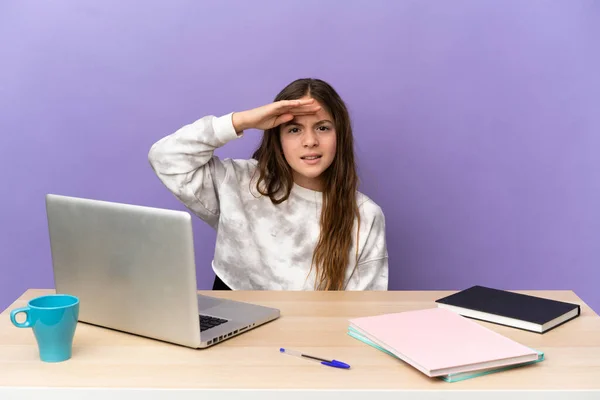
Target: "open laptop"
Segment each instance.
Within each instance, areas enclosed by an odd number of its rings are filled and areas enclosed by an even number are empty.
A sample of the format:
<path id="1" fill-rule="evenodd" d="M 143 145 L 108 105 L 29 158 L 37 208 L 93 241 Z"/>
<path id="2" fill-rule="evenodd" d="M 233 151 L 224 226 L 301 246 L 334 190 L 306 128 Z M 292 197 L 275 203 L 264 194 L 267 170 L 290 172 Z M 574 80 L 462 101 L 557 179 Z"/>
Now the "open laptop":
<path id="1" fill-rule="evenodd" d="M 278 318 L 281 312 L 277 309 L 197 294 L 197 288 L 191 216 L 187 212 L 48 194 L 46 204 L 55 286 L 57 292 L 74 295 L 80 298 L 79 321 L 194 348 L 205 348 Z"/>

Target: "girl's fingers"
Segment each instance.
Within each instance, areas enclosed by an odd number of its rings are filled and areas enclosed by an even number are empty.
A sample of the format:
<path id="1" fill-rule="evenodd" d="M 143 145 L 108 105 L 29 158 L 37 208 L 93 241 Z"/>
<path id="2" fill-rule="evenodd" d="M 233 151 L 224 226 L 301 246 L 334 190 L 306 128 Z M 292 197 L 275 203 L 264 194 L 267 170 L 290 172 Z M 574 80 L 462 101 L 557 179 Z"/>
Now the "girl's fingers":
<path id="1" fill-rule="evenodd" d="M 299 111 L 297 112 L 312 111 L 317 111 L 321 109 L 321 106 L 319 105 L 305 105 L 301 106 L 288 108 L 286 108 L 286 112 Z"/>
<path id="2" fill-rule="evenodd" d="M 314 115 L 316 113 L 314 112 L 289 112 L 295 116 Z"/>
<path id="3" fill-rule="evenodd" d="M 322 107 L 318 104 L 314 104 L 314 99 L 305 99 L 303 100 L 290 100 L 282 101 L 274 103 L 275 107 L 274 106 L 269 114 L 273 116 L 285 114 L 298 115 L 310 115 L 315 113 L 319 111 Z"/>
<path id="4" fill-rule="evenodd" d="M 314 99 L 310 98 L 312 99 L 291 100 L 284 100 L 277 103 L 279 109 L 289 109 L 291 108 L 304 106 L 311 105 L 314 103 Z"/>
<path id="5" fill-rule="evenodd" d="M 319 106 L 305 106 L 301 107 L 296 107 L 288 110 L 286 111 L 295 115 L 304 115 L 313 114 L 319 111 L 322 108 Z"/>
<path id="6" fill-rule="evenodd" d="M 291 121 L 294 117 L 294 115 L 288 113 L 280 115 L 276 118 L 273 124 L 273 127 L 275 127 L 287 122 Z"/>

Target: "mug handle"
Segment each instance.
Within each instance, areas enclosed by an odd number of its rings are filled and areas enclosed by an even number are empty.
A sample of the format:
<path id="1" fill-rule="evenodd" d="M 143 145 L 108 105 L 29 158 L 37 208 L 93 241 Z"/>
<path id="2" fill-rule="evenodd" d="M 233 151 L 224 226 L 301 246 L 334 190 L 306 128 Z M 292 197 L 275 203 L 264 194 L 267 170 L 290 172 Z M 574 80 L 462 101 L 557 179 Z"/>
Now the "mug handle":
<path id="1" fill-rule="evenodd" d="M 29 313 L 27 312 L 31 309 L 28 307 L 21 307 L 23 308 L 18 308 L 11 311 L 10 315 L 10 319 L 13 324 L 17 327 L 22 328 L 26 328 L 31 327 L 31 322 L 29 318 Z M 16 315 L 20 313 L 25 313 L 26 315 L 26 320 L 22 323 L 17 322 L 16 319 Z"/>

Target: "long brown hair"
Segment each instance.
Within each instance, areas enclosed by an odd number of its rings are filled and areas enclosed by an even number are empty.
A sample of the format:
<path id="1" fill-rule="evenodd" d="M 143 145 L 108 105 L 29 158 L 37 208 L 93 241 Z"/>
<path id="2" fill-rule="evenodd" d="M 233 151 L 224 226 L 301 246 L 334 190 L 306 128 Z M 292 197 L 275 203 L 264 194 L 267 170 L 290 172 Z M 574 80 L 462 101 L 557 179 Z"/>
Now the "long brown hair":
<path id="1" fill-rule="evenodd" d="M 322 207 L 320 221 L 320 235 L 313 254 L 311 268 L 316 267 L 316 290 L 343 290 L 346 270 L 349 263 L 353 225 L 356 217 L 360 227 L 360 218 L 356 197 L 358 178 L 355 165 L 353 137 L 351 123 L 346 105 L 335 90 L 327 83 L 318 79 L 303 78 L 293 81 L 276 96 L 274 101 L 299 99 L 308 96 L 318 101 L 330 114 L 334 121 L 336 133 L 336 153 L 332 163 L 327 170 L 323 172 L 324 183 Z M 279 126 L 264 131 L 261 143 L 252 157 L 258 161 L 258 170 L 260 174 L 256 187 L 259 193 L 268 196 L 275 205 L 288 199 L 293 185 L 293 177 L 291 168 L 285 160 L 280 139 Z M 356 259 L 358 260 L 358 227 L 357 229 Z"/>

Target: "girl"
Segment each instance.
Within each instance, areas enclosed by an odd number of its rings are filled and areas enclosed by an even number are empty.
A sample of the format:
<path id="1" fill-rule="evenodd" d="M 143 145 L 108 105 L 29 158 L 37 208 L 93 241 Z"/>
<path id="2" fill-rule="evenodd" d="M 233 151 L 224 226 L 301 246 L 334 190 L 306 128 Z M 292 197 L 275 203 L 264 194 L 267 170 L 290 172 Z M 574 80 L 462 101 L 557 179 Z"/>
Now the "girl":
<path id="1" fill-rule="evenodd" d="M 212 226 L 218 232 L 212 266 L 216 275 L 214 289 L 253 290 L 388 290 L 388 257 L 385 236 L 384 216 L 380 207 L 368 197 L 357 191 L 358 179 L 355 167 L 352 130 L 346 106 L 334 89 L 324 81 L 316 79 L 300 79 L 291 83 L 278 94 L 273 103 L 241 112 L 233 112 L 220 117 L 206 116 L 181 128 L 153 145 L 149 153 L 150 164 L 161 181 L 188 209 Z M 246 129 L 264 129 L 261 144 L 250 160 L 221 159 L 212 154 L 215 149 L 241 137 Z"/>

